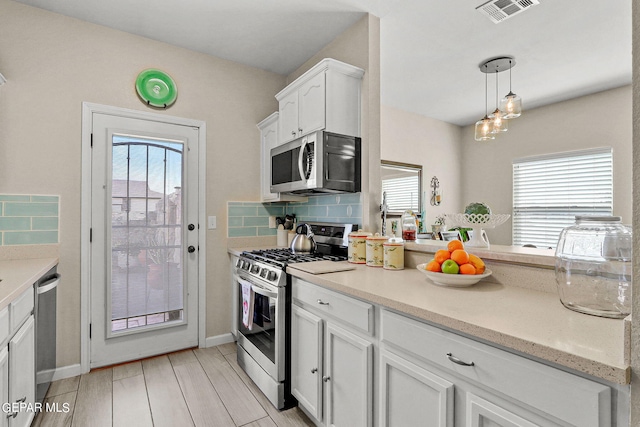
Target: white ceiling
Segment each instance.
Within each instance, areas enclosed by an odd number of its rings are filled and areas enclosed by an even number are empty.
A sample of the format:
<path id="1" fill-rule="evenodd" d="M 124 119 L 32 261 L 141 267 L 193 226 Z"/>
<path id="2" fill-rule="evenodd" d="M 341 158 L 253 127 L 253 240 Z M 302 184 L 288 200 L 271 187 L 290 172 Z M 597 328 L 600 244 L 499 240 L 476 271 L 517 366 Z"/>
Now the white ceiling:
<path id="1" fill-rule="evenodd" d="M 17 0 L 23 3 L 285 75 L 296 69 L 324 46 L 368 12 L 381 17 L 381 98 L 383 104 L 460 125 L 473 123 L 484 115 L 484 75 L 477 66 L 489 57 L 510 55 L 515 57 L 516 65 L 513 69 L 513 91 L 522 96 L 524 110 L 631 83 L 631 0 L 540 0 L 540 4 L 499 24 L 495 24 L 475 10 L 484 0 L 120 0 Z M 489 110 L 495 108 L 495 76 L 491 75 L 489 81 Z M 500 96 L 508 93 L 508 72 L 499 74 Z"/>

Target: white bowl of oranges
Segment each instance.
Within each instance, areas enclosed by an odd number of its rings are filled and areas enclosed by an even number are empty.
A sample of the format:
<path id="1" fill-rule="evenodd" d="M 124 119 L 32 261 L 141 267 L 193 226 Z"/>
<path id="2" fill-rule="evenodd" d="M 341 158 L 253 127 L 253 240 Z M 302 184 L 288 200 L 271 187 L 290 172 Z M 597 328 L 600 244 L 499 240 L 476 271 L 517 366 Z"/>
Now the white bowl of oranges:
<path id="1" fill-rule="evenodd" d="M 437 285 L 456 287 L 468 287 L 491 275 L 491 270 L 487 269 L 483 261 L 478 257 L 465 251 L 463 243 L 459 240 L 453 240 L 448 243 L 447 249 L 442 249 L 435 252 L 434 258 L 427 263 L 419 264 L 416 268 L 424 274 L 429 279 Z"/>

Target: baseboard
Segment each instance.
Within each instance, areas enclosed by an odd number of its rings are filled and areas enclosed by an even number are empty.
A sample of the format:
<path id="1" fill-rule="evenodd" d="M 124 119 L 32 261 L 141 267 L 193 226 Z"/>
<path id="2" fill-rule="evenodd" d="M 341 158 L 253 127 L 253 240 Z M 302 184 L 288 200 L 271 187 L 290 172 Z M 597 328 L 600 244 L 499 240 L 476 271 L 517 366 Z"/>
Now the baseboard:
<path id="1" fill-rule="evenodd" d="M 230 332 L 225 334 L 219 335 L 206 338 L 204 347 L 207 348 L 216 346 L 229 343 L 236 341 L 234 337 Z"/>
<path id="2" fill-rule="evenodd" d="M 55 372 L 53 376 L 53 381 L 72 377 L 83 374 L 80 363 L 72 365 L 56 368 Z M 205 346 L 206 348 L 220 345 L 230 343 L 235 341 L 235 336 L 231 333 L 228 333 L 219 335 L 205 338 Z"/>
<path id="3" fill-rule="evenodd" d="M 80 363 L 72 365 L 61 367 L 56 368 L 53 377 L 52 381 L 55 381 L 76 376 L 83 374 Z"/>

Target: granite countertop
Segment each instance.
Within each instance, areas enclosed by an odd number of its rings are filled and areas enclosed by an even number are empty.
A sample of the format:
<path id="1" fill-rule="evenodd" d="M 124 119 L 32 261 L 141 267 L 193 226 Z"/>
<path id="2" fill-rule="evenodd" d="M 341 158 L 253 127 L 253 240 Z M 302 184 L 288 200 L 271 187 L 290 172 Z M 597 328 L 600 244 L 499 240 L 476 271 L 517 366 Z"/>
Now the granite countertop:
<path id="1" fill-rule="evenodd" d="M 454 288 L 435 285 L 414 268 L 396 271 L 357 265 L 355 270 L 314 275 L 288 267 L 287 273 L 313 283 L 414 317 L 539 359 L 618 384 L 630 384 L 630 322 L 620 319 L 609 319 L 578 313 L 563 307 L 556 292 L 546 292 L 536 289 L 510 285 L 508 281 L 498 283 L 490 277 L 468 288 Z M 485 259 L 503 263 L 535 267 L 535 271 L 547 271 L 554 267 L 554 250 L 493 245 L 488 249 L 474 248 L 470 251 Z M 445 246 L 447 242 L 424 240 L 405 244 L 405 250 L 420 253 L 432 253 Z M 228 249 L 229 254 L 238 255 L 252 247 L 237 247 Z"/>
<path id="2" fill-rule="evenodd" d="M 286 271 L 297 277 L 327 288 L 383 306 L 428 322 L 556 364 L 618 384 L 630 384 L 630 362 L 629 358 L 630 334 L 628 323 L 621 319 L 609 319 L 577 313 L 564 307 L 556 294 L 519 287 L 484 281 L 467 288 L 442 287 L 434 284 L 415 268 L 395 271 L 358 265 L 356 270 L 314 275 L 290 268 Z"/>
<path id="3" fill-rule="evenodd" d="M 6 260 L 0 260 L 0 310 L 4 308 L 29 287 L 32 285 L 58 263 L 58 257 L 49 257 L 45 258 L 24 259 Z"/>

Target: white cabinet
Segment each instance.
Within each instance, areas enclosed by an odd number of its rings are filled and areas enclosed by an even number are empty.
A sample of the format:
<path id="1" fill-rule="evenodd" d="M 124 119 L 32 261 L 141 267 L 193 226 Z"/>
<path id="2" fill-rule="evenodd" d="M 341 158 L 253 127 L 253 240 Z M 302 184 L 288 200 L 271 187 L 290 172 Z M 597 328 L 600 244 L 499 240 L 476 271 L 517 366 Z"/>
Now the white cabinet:
<path id="1" fill-rule="evenodd" d="M 292 305 L 292 322 L 291 329 L 292 337 L 291 360 L 291 389 L 293 396 L 297 398 L 300 405 L 304 407 L 310 416 L 318 420 L 322 419 L 323 410 L 322 406 L 323 384 L 322 377 L 324 372 L 323 363 L 324 346 L 323 341 L 323 324 L 322 319 L 296 305 Z"/>
<path id="2" fill-rule="evenodd" d="M 18 404 L 18 411 L 7 415 L 9 421 L 8 425 L 12 427 L 16 426 L 25 427 L 30 425 L 35 415 L 34 409 L 35 397 L 35 331 L 34 327 L 35 323 L 33 315 L 31 315 L 9 342 L 8 397 L 7 403 Z"/>
<path id="3" fill-rule="evenodd" d="M 0 403 L 4 404 L 3 410 L 0 414 L 0 427 L 8 426 L 13 427 L 25 427 L 30 425 L 35 415 L 34 409 L 36 380 L 35 341 L 35 322 L 33 313 L 34 303 L 34 289 L 32 285 L 0 312 Z"/>
<path id="4" fill-rule="evenodd" d="M 284 143 L 318 130 L 326 130 L 331 132 L 353 136 L 360 136 L 361 100 L 361 83 L 364 70 L 332 59 L 324 59 L 301 76 L 276 95 L 279 105 L 279 143 Z"/>
<path id="5" fill-rule="evenodd" d="M 9 360 L 7 348 L 5 345 L 0 351 L 0 402 L 2 403 L 9 402 Z M 4 427 L 8 426 L 8 419 L 4 410 L 0 416 L 0 427 Z"/>
<path id="6" fill-rule="evenodd" d="M 291 372 L 291 385 L 292 393 L 298 400 L 300 406 L 319 424 L 340 427 L 372 426 L 373 416 L 372 404 L 373 400 L 372 384 L 373 380 L 373 343 L 361 333 L 356 332 L 357 328 L 343 321 L 349 309 L 348 303 L 352 302 L 354 307 L 361 307 L 363 303 L 294 278 L 293 285 Z M 363 322 L 368 323 L 369 312 L 360 312 L 364 314 Z M 318 298 L 317 290 L 322 296 Z"/>
<path id="7" fill-rule="evenodd" d="M 381 310 L 381 351 L 392 353 L 391 359 L 394 366 L 404 366 L 404 372 L 410 372 L 407 366 L 423 374 L 415 377 L 424 384 L 426 377 L 441 388 L 435 387 L 440 397 L 444 396 L 443 388 L 453 388 L 453 411 L 441 404 L 439 411 L 446 414 L 443 424 L 427 424 L 464 427 L 499 426 L 504 427 L 563 426 L 572 425 L 584 427 L 612 427 L 612 391 L 610 387 L 545 365 L 386 310 Z M 387 374 L 382 373 L 380 394 L 381 406 L 388 408 L 391 403 L 415 398 L 411 388 L 383 386 Z M 414 389 L 422 390 L 419 400 L 427 400 L 426 387 L 413 384 Z M 380 412 L 382 426 L 389 418 L 388 409 Z M 452 402 L 447 393 L 447 402 Z"/>
<path id="8" fill-rule="evenodd" d="M 270 153 L 271 149 L 279 145 L 278 134 L 279 112 L 274 112 L 257 125 L 260 131 L 261 157 L 261 202 L 268 202 L 291 201 L 306 201 L 306 197 L 281 194 L 279 193 L 272 193 L 270 189 L 271 181 L 271 160 Z"/>
<path id="9" fill-rule="evenodd" d="M 417 426 L 421 425 L 437 427 L 453 427 L 454 415 L 454 387 L 453 383 L 386 350 L 381 350 L 380 355 L 380 395 L 381 399 L 380 412 L 380 427 L 409 426 Z"/>

